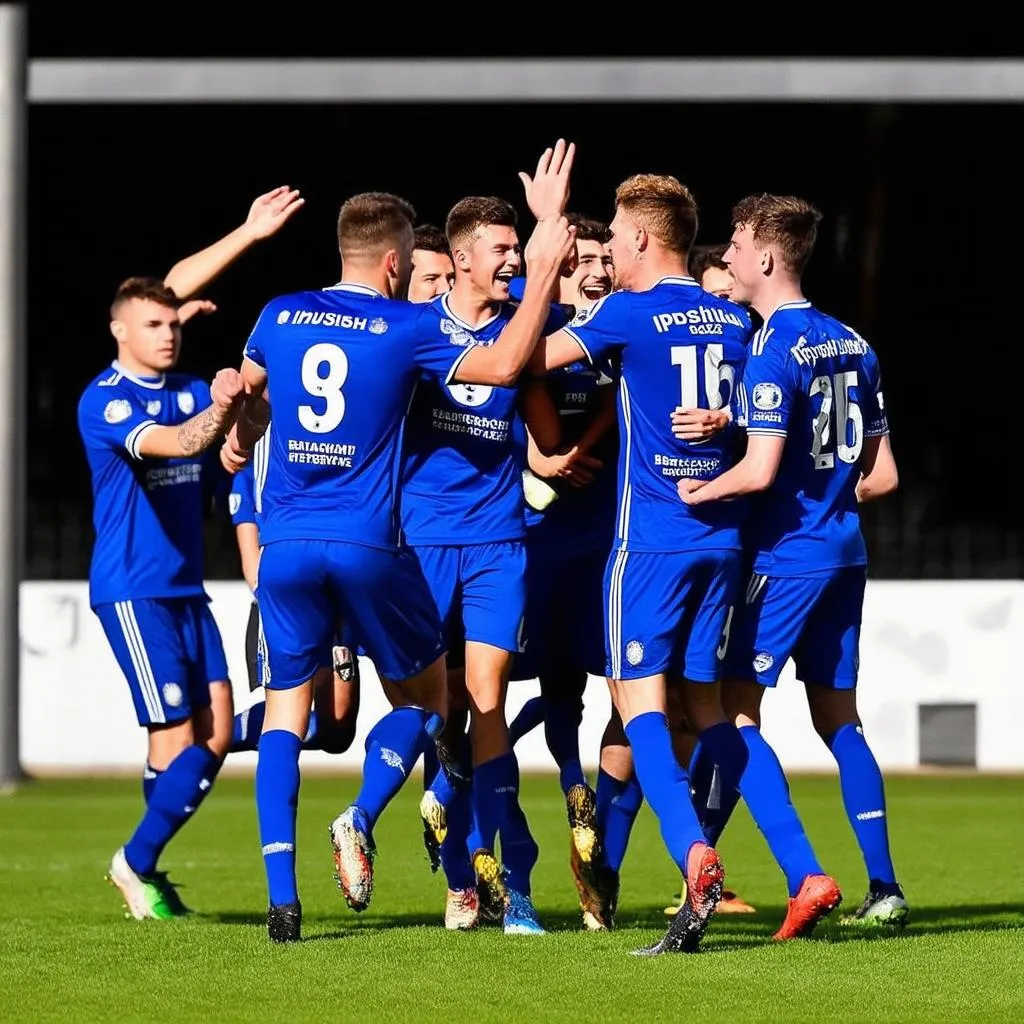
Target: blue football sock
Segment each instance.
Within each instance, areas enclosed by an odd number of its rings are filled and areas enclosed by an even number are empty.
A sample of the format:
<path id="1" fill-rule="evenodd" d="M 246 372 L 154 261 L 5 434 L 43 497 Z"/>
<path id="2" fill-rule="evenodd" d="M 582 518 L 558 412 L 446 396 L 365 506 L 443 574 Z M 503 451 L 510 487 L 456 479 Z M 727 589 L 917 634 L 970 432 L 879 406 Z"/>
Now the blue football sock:
<path id="1" fill-rule="evenodd" d="M 424 792 L 428 789 L 433 789 L 433 784 L 437 775 L 441 770 L 440 762 L 437 753 L 436 743 L 427 745 L 423 753 L 423 782 Z"/>
<path id="2" fill-rule="evenodd" d="M 890 852 L 883 778 L 877 762 L 864 737 L 861 727 L 850 724 L 841 727 L 829 740 L 828 745 L 838 764 L 844 806 L 862 853 L 872 889 L 895 885 L 895 873 Z"/>
<path id="3" fill-rule="evenodd" d="M 715 847 L 739 800 L 739 783 L 749 759 L 749 752 L 735 725 L 725 721 L 702 731 L 698 736 L 698 741 L 691 760 L 689 772 L 694 793 L 694 804 L 708 843 Z"/>
<path id="4" fill-rule="evenodd" d="M 262 732 L 266 708 L 265 701 L 259 701 L 234 716 L 230 752 L 253 751 L 257 750 Z"/>
<path id="5" fill-rule="evenodd" d="M 513 748 L 521 738 L 543 723 L 545 719 L 545 702 L 543 696 L 536 696 L 527 700 L 509 726 L 509 743 Z"/>
<path id="6" fill-rule="evenodd" d="M 466 781 L 472 777 L 472 759 L 470 742 L 467 734 L 463 733 L 453 738 L 451 742 L 451 756 L 457 761 L 453 767 L 458 775 L 458 779 L 447 769 L 441 766 L 439 760 L 434 760 L 438 766 L 429 787 L 440 804 L 447 808 L 461 791 L 466 788 Z M 430 748 L 436 752 L 436 744 Z"/>
<path id="7" fill-rule="evenodd" d="M 633 753 L 635 771 L 644 795 L 659 821 L 662 836 L 668 851 L 682 873 L 686 875 L 688 854 L 694 843 L 706 841 L 691 798 L 688 776 L 676 759 L 666 717 L 662 712 L 648 712 L 635 717 L 624 728 Z"/>
<path id="8" fill-rule="evenodd" d="M 296 820 L 300 782 L 299 759 L 302 743 L 292 732 L 277 729 L 266 732 L 260 744 L 255 779 L 256 798 L 260 837 L 268 887 L 269 905 L 276 906 L 294 903 L 298 900 L 295 867 Z"/>
<path id="9" fill-rule="evenodd" d="M 135 832 L 124 848 L 126 863 L 139 875 L 150 875 L 155 871 L 160 854 L 202 801 L 211 787 L 219 769 L 219 761 L 205 747 L 193 745 L 185 748 L 156 780 L 146 811 Z"/>
<path id="10" fill-rule="evenodd" d="M 632 828 L 643 802 L 643 793 L 634 773 L 627 782 L 619 780 L 600 769 L 598 776 L 596 790 L 596 802 L 598 829 L 602 837 L 605 865 L 613 871 L 619 872 L 624 858 Z"/>
<path id="11" fill-rule="evenodd" d="M 447 806 L 447 835 L 439 850 L 441 866 L 447 881 L 448 888 L 452 890 L 461 890 L 471 888 L 477 883 L 470 858 L 468 842 L 473 819 L 470 793 L 466 791 L 456 791 L 454 798 Z"/>
<path id="12" fill-rule="evenodd" d="M 756 726 L 746 726 L 738 729 L 749 751 L 749 761 L 740 783 L 741 793 L 755 822 L 767 841 L 772 853 L 785 874 L 790 898 L 794 897 L 807 875 L 824 874 L 790 798 L 789 786 L 778 758 Z"/>
<path id="13" fill-rule="evenodd" d="M 391 711 L 378 722 L 367 739 L 367 747 L 361 788 L 354 802 L 364 813 L 371 830 L 387 805 L 400 789 L 421 754 L 434 740 L 428 732 L 437 716 L 423 709 L 414 707 L 402 707 Z"/>
<path id="14" fill-rule="evenodd" d="M 318 717 L 315 710 L 311 710 L 306 734 L 303 740 L 303 748 L 308 750 L 321 749 L 321 745 L 319 739 Z"/>
<path id="15" fill-rule="evenodd" d="M 154 769 L 147 760 L 144 770 L 142 783 L 144 802 L 148 808 L 154 790 L 159 779 L 163 773 L 163 770 Z"/>
<path id="16" fill-rule="evenodd" d="M 559 769 L 560 785 L 564 795 L 575 785 L 586 785 L 586 779 L 581 765 L 579 746 L 579 729 L 582 719 L 582 705 L 574 694 L 559 694 L 545 697 L 545 717 L 544 721 L 545 737 L 549 750 Z"/>
<path id="17" fill-rule="evenodd" d="M 502 863 L 507 872 L 508 886 L 526 895 L 530 894 L 530 876 L 539 852 L 519 803 L 519 768 L 514 753 L 510 752 L 474 767 L 473 773 L 472 798 L 480 835 L 479 841 L 483 848 L 494 850 L 495 837 L 500 834 Z"/>
<path id="18" fill-rule="evenodd" d="M 257 701 L 253 705 L 234 716 L 230 749 L 230 753 L 258 750 L 265 720 L 266 706 L 265 701 Z M 311 711 L 309 724 L 303 745 L 304 749 L 320 749 L 317 740 L 317 717 L 315 711 Z"/>

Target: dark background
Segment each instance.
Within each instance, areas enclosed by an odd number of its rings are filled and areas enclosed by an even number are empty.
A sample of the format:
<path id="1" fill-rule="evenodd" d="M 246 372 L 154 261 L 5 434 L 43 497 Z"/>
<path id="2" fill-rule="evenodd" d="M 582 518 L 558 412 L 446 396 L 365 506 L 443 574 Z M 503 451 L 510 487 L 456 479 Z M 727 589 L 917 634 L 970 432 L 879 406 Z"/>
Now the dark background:
<path id="1" fill-rule="evenodd" d="M 879 352 L 901 481 L 900 492 L 864 513 L 875 577 L 1012 577 L 1024 575 L 1024 520 L 1018 473 L 1016 393 L 1024 380 L 1020 317 L 1024 110 L 1020 105 L 667 104 L 645 105 L 339 105 L 33 106 L 29 121 L 29 490 L 27 568 L 28 578 L 85 578 L 91 544 L 89 481 L 75 426 L 76 403 L 84 385 L 114 357 L 106 310 L 118 281 L 131 274 L 163 275 L 173 264 L 241 223 L 253 197 L 281 183 L 301 189 L 307 205 L 280 235 L 251 252 L 208 291 L 220 311 L 187 327 L 181 369 L 209 378 L 220 366 L 236 364 L 249 327 L 264 302 L 277 293 L 330 284 L 339 276 L 334 223 L 342 199 L 362 189 L 392 190 L 411 199 L 422 219 L 442 224 L 449 205 L 466 194 L 500 194 L 516 202 L 530 228 L 516 175 L 560 134 L 579 147 L 571 206 L 608 219 L 617 182 L 637 171 L 672 172 L 692 188 L 701 206 L 701 243 L 727 239 L 731 204 L 752 191 L 794 192 L 816 202 L 825 217 L 805 283 L 809 299 L 863 332 Z M 715 50 L 611 49 L 580 33 L 526 49 L 521 38 L 502 33 L 467 52 L 458 48 L 451 33 L 388 38 L 378 34 L 357 52 L 343 44 L 352 25 L 332 15 L 314 32 L 298 13 L 286 24 L 254 17 L 244 33 L 228 18 L 178 17 L 153 33 L 118 12 L 73 11 L 47 18 L 42 7 L 29 12 L 32 56 L 112 56 L 629 55 L 924 55 L 918 33 L 887 33 L 883 49 L 865 34 L 846 30 L 827 44 L 787 30 L 782 49 L 754 26 L 740 28 Z M 932 35 L 929 56 L 1012 55 L 1019 51 L 1019 15 L 993 26 Z M 221 519 L 210 525 L 210 576 L 239 575 L 231 532 Z"/>

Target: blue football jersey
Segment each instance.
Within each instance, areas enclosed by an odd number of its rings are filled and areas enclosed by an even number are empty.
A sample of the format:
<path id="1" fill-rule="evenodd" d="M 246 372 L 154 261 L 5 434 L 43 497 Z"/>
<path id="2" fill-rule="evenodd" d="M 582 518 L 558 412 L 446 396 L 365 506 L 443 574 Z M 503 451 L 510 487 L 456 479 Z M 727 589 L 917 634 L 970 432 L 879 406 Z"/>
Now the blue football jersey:
<path id="1" fill-rule="evenodd" d="M 424 371 L 447 381 L 462 350 L 453 345 L 437 345 L 425 319 L 425 306 L 389 299 L 366 285 L 340 284 L 323 290 L 301 292 L 276 298 L 264 308 L 246 344 L 244 356 L 266 370 L 273 424 L 268 436 L 264 477 L 257 504 L 262 545 L 294 539 L 337 540 L 385 548 L 395 547 L 398 539 L 397 503 L 402 429 L 416 382 Z M 257 459 L 257 484 L 261 472 Z"/>
<path id="2" fill-rule="evenodd" d="M 181 373 L 149 378 L 133 376 L 116 362 L 87 386 L 78 403 L 78 423 L 92 477 L 93 521 L 96 537 L 90 568 L 90 601 L 92 605 L 143 598 L 171 598 L 203 595 L 204 457 L 161 459 L 140 456 L 138 442 L 149 428 L 181 424 L 211 404 L 209 384 Z"/>
<path id="3" fill-rule="evenodd" d="M 561 481 L 558 486 L 559 498 L 542 511 L 526 508 L 527 525 L 532 546 L 538 544 L 567 556 L 583 551 L 611 547 L 614 534 L 616 503 L 616 485 L 617 433 L 614 426 L 590 454 L 604 462 L 593 481 L 584 488 L 574 488 Z M 578 362 L 549 373 L 546 383 L 560 417 L 564 445 L 571 447 L 580 439 L 593 419 L 605 390 L 615 388 L 617 374 L 610 366 L 602 370 L 583 362 Z"/>
<path id="4" fill-rule="evenodd" d="M 402 500 L 402 524 L 405 542 L 414 546 L 482 544 L 523 539 L 526 530 L 521 476 L 522 460 L 516 445 L 518 388 L 448 383 L 455 371 L 451 365 L 476 345 L 492 345 L 514 314 L 517 305 L 507 302 L 489 321 L 474 329 L 451 311 L 446 293 L 423 307 L 421 345 L 435 352 L 436 369 L 428 369 L 416 390 L 405 431 Z M 566 321 L 565 313 L 553 309 L 546 331 L 554 331 Z"/>
<path id="5" fill-rule="evenodd" d="M 706 292 L 690 277 L 667 277 L 644 292 L 613 292 L 576 318 L 564 331 L 575 339 L 594 367 L 610 360 L 619 366 L 619 442 L 616 543 L 620 550 L 661 552 L 740 547 L 739 528 L 746 503 L 726 502 L 688 507 L 677 495 L 678 478 L 712 479 L 732 466 L 735 456 L 734 426 L 700 443 L 677 440 L 671 432 L 670 414 L 676 407 L 718 409 L 728 405 L 751 328 L 750 317 L 742 307 Z"/>
<path id="6" fill-rule="evenodd" d="M 740 424 L 751 435 L 786 437 L 781 463 L 773 486 L 753 503 L 747 535 L 755 555 L 755 572 L 768 575 L 803 575 L 842 567 L 866 564 L 866 551 L 860 525 L 856 493 L 864 438 L 888 433 L 877 357 L 867 342 L 851 329 L 803 301 L 784 304 L 770 315 L 751 343 L 739 390 Z"/>
<path id="7" fill-rule="evenodd" d="M 257 524 L 255 504 L 255 476 L 253 463 L 250 463 L 233 476 L 229 499 L 229 511 L 232 525 Z"/>
<path id="8" fill-rule="evenodd" d="M 232 477 L 229 499 L 229 513 L 234 527 L 246 522 L 260 526 L 262 506 L 262 491 L 266 476 L 271 428 L 268 426 L 267 430 L 254 446 L 252 461 Z"/>

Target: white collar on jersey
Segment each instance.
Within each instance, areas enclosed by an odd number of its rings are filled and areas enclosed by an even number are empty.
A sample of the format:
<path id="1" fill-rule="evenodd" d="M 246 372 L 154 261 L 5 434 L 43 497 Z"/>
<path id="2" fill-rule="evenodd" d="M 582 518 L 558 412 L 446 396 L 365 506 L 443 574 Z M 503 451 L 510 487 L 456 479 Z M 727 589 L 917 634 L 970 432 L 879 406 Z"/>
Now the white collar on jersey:
<path id="1" fill-rule="evenodd" d="M 371 286 L 349 282 L 340 282 L 322 289 L 325 291 L 335 291 L 337 290 L 350 292 L 358 294 L 377 296 L 382 298 L 386 297 L 381 292 Z"/>
<path id="2" fill-rule="evenodd" d="M 692 276 L 685 276 L 669 275 L 658 280 L 653 287 L 656 287 L 663 284 L 675 284 L 694 287 L 699 287 L 698 283 Z"/>
<path id="3" fill-rule="evenodd" d="M 800 300 L 793 300 L 783 303 L 778 306 L 763 320 L 766 325 L 778 312 L 788 310 L 810 308 L 811 304 L 809 300 L 804 299 Z"/>
<path id="4" fill-rule="evenodd" d="M 450 309 L 449 301 L 450 291 L 443 294 L 441 298 L 442 307 L 447 316 L 458 324 L 457 325 L 470 332 L 478 332 L 492 323 L 497 319 L 499 314 L 497 313 L 482 323 L 474 327 L 463 320 Z"/>
<path id="5" fill-rule="evenodd" d="M 166 378 L 164 374 L 160 374 L 157 378 L 143 378 L 131 373 L 116 360 L 114 360 L 111 365 L 119 375 L 142 387 L 156 390 L 164 387 L 166 382 Z"/>

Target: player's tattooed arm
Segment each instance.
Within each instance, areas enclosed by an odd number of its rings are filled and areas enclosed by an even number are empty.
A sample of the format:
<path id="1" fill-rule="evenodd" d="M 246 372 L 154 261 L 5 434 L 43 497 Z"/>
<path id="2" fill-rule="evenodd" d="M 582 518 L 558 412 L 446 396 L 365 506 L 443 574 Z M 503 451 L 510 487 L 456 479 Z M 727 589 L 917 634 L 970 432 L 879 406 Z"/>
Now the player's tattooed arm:
<path id="1" fill-rule="evenodd" d="M 182 456 L 187 457 L 194 456 L 206 450 L 219 438 L 223 436 L 228 426 L 228 413 L 214 404 L 182 424 L 177 428 L 179 445 Z"/>
<path id="2" fill-rule="evenodd" d="M 235 369 L 225 369 L 218 372 L 211 386 L 212 404 L 201 412 L 177 426 L 161 426 L 151 425 L 140 434 L 137 446 L 139 454 L 143 456 L 166 458 L 188 458 L 196 456 L 207 449 L 231 427 L 241 406 L 243 392 L 241 375 Z"/>

